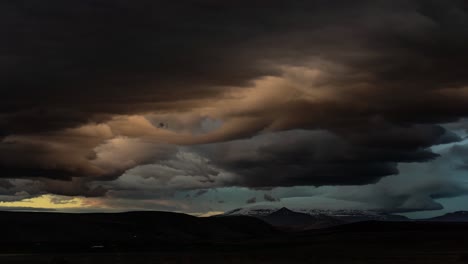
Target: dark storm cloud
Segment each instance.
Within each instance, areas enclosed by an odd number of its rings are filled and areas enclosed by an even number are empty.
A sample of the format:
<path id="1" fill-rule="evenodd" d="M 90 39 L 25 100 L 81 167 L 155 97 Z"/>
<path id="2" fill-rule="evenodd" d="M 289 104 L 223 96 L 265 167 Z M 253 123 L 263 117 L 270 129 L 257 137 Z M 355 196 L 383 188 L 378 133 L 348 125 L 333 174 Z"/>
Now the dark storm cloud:
<path id="1" fill-rule="evenodd" d="M 0 179 L 0 188 L 7 189 L 7 190 L 15 186 L 9 181 L 4 179 Z"/>
<path id="2" fill-rule="evenodd" d="M 437 124 L 468 116 L 468 5 L 463 1 L 320 1 L 236 1 L 232 3 L 213 1 L 186 1 L 179 3 L 146 0 L 94 1 L 23 0 L 1 2 L 0 33 L 5 40 L 0 43 L 0 138 L 6 138 L 0 144 L 0 167 L 3 178 L 34 177 L 71 180 L 80 177 L 111 179 L 138 165 L 170 161 L 174 153 L 153 156 L 154 143 L 166 142 L 182 145 L 217 142 L 251 137 L 261 132 L 300 129 L 329 131 L 330 135 L 319 139 L 307 134 L 283 134 L 261 146 L 253 140 L 226 143 L 200 151 L 215 165 L 238 176 L 226 184 L 251 187 L 372 183 L 384 176 L 398 173 L 397 164 L 403 162 L 423 162 L 436 158 L 427 148 L 433 145 L 460 140 Z M 219 129 L 194 139 L 181 140 L 164 132 L 153 133 L 155 127 L 115 121 L 115 115 L 146 114 L 152 112 L 178 113 L 202 107 L 213 108 L 212 113 L 218 113 L 223 125 Z M 92 196 L 106 193 L 103 189 L 90 189 L 75 180 L 75 184 L 65 187 L 48 186 L 47 191 L 76 195 L 82 190 Z M 69 129 L 87 124 L 107 123 L 110 133 L 101 134 L 71 135 Z M 151 140 L 146 149 L 134 141 L 122 148 L 112 140 L 119 136 Z M 197 162 L 188 170 L 210 184 L 216 173 L 200 171 Z M 173 177 L 174 171 L 163 171 L 164 179 Z M 236 101 L 228 91 L 245 95 Z M 21 142 L 11 138 L 19 135 L 24 137 Z M 257 98 L 249 105 L 248 98 Z M 33 143 L 30 138 L 40 135 Z"/>
<path id="3" fill-rule="evenodd" d="M 252 197 L 247 200 L 246 201 L 247 204 L 252 204 L 257 202 L 256 199 L 256 197 Z"/>
<path id="4" fill-rule="evenodd" d="M 464 86 L 468 79 L 465 73 L 468 54 L 465 47 L 468 39 L 466 4 L 460 1 L 339 1 L 303 1 L 292 4 L 281 1 L 250 1 L 231 3 L 218 3 L 211 1 L 185 1 L 177 4 L 166 1 L 45 1 L 22 0 L 2 2 L 2 27 L 0 31 L 6 40 L 1 45 L 2 69 L 1 130 L 3 134 L 41 131 L 75 126 L 81 123 L 104 120 L 114 113 L 133 113 L 164 108 L 176 101 L 215 96 L 223 91 L 218 87 L 241 85 L 261 76 L 275 73 L 265 62 L 276 64 L 304 64 L 308 58 L 317 58 L 344 66 L 350 70 L 325 81 L 340 85 L 354 85 L 361 82 L 370 82 L 370 90 L 357 95 L 364 101 L 372 100 L 366 115 L 385 115 L 393 121 L 431 121 L 451 120 L 467 113 L 464 99 L 455 100 L 449 104 L 446 99 L 426 92 L 435 89 Z M 350 107 L 346 105 L 337 107 L 324 105 L 333 112 Z M 422 103 L 430 106 L 422 109 Z"/>
<path id="5" fill-rule="evenodd" d="M 213 164 L 238 175 L 234 182 L 239 186 L 256 187 L 294 186 L 303 185 L 354 185 L 374 183 L 382 177 L 398 173 L 397 166 L 399 162 L 426 162 L 439 156 L 421 146 L 399 146 L 394 141 L 393 134 L 389 131 L 387 138 L 381 138 L 382 143 L 377 145 L 373 144 L 364 145 L 361 141 L 357 144 L 325 131 L 316 131 L 296 130 L 263 135 L 248 139 L 209 145 L 200 147 L 200 152 L 207 156 Z M 399 134 L 413 134 L 416 139 L 426 138 L 428 145 L 436 144 L 445 134 L 443 128 L 429 126 L 424 129 L 408 127 L 405 132 Z M 437 136 L 426 136 L 427 131 L 438 130 Z M 400 140 L 407 141 L 407 137 Z M 422 134 L 417 136 L 419 130 Z"/>
<path id="6" fill-rule="evenodd" d="M 451 198 L 468 194 L 468 187 L 466 179 L 466 168 L 462 168 L 467 161 L 466 156 L 468 149 L 466 142 L 464 143 L 446 147 L 440 151 L 441 157 L 430 162 L 424 163 L 402 164 L 400 167 L 400 174 L 390 177 L 383 178 L 375 184 L 360 186 L 336 186 L 334 187 L 326 186 L 318 188 L 312 191 L 312 195 L 321 196 L 373 204 L 374 207 L 387 212 L 406 212 L 426 210 L 438 210 L 444 208 L 437 199 L 446 198 Z"/>
<path id="7" fill-rule="evenodd" d="M 69 196 L 99 197 L 103 196 L 109 191 L 100 185 L 91 187 L 89 183 L 86 179 L 80 178 L 74 178 L 70 181 L 51 180 L 49 179 L 41 181 L 43 185 L 41 189 L 47 193 Z"/>
<path id="8" fill-rule="evenodd" d="M 264 194 L 264 200 L 266 201 L 273 202 L 280 201 L 280 199 L 278 199 L 269 194 Z"/>
<path id="9" fill-rule="evenodd" d="M 2 89 L 1 109 L 4 114 L 0 121 L 2 133 L 34 132 L 74 126 L 93 120 L 99 121 L 111 113 L 131 113 L 153 109 L 154 104 L 211 96 L 219 92 L 216 86 L 227 85 L 238 85 L 269 72 L 250 60 L 239 45 L 261 32 L 262 25 L 248 22 L 255 14 L 247 8 L 230 9 L 226 7 L 189 0 L 183 4 L 172 4 L 166 1 L 57 1 L 8 1 L 2 3 L 2 18 L 0 31 L 6 41 L 1 43 L 2 75 L 0 85 Z M 243 22 L 243 13 L 247 21 Z"/>
<path id="10" fill-rule="evenodd" d="M 198 190 L 194 195 L 194 197 L 198 197 L 203 195 L 207 193 L 209 191 L 207 190 L 201 189 L 203 190 Z"/>

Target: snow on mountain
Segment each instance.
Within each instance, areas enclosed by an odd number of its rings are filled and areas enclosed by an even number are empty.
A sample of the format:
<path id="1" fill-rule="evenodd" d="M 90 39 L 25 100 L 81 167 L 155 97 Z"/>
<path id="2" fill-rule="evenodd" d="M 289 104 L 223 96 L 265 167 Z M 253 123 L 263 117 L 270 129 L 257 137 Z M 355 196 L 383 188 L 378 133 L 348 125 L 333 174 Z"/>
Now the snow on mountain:
<path id="1" fill-rule="evenodd" d="M 224 215 L 227 216 L 231 216 L 240 215 L 257 217 L 266 216 L 280 209 L 279 207 L 269 206 L 265 206 L 261 205 L 263 206 L 254 206 L 239 208 L 229 211 L 225 212 Z"/>
<path id="2" fill-rule="evenodd" d="M 326 217 L 350 223 L 351 222 L 368 221 L 372 220 L 379 221 L 403 221 L 408 219 L 402 216 L 388 214 L 376 211 L 368 210 L 345 209 L 335 210 L 316 209 L 294 208 L 290 209 L 271 206 L 258 205 L 249 207 L 239 208 L 227 212 L 223 215 L 242 215 L 263 218 L 276 212 L 280 210 L 284 210 L 286 209 L 295 212 L 305 214 L 316 217 Z"/>
<path id="3" fill-rule="evenodd" d="M 259 218 L 274 226 L 285 228 L 292 230 L 302 230 L 322 228 L 343 224 L 344 222 L 332 217 L 324 215 L 312 215 L 305 213 L 293 211 L 284 207 L 266 216 L 258 217 Z"/>

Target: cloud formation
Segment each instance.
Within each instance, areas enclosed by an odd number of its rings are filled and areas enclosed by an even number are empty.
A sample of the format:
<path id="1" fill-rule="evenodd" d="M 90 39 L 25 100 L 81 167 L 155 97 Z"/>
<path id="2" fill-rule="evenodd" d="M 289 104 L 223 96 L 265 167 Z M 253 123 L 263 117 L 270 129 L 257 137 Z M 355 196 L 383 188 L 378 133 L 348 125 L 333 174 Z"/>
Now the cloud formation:
<path id="1" fill-rule="evenodd" d="M 2 194 L 14 196 L 18 188 L 30 195 L 48 194 L 123 197 L 149 197 L 183 191 L 234 186 L 256 188 L 337 185 L 365 185 L 381 182 L 383 177 L 398 174 L 402 163 L 422 163 L 441 158 L 429 148 L 436 145 L 460 141 L 461 137 L 440 124 L 457 121 L 468 116 L 468 5 L 462 1 L 325 1 L 240 1 L 228 3 L 205 0 L 186 1 L 182 4 L 159 1 L 38 1 L 1 2 L 0 33 L 8 40 L 0 43 L 0 162 Z M 404 200 L 407 211 L 427 206 L 427 195 Z M 443 190 L 449 187 L 441 183 L 433 185 Z M 23 182 L 33 182 L 34 188 L 25 186 Z M 265 195 L 264 200 L 275 199 Z"/>

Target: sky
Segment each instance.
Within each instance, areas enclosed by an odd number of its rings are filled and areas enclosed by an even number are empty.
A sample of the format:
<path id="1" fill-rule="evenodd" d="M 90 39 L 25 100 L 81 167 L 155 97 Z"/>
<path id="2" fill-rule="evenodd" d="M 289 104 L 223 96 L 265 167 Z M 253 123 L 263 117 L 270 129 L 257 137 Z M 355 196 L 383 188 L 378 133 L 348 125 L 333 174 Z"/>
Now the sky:
<path id="1" fill-rule="evenodd" d="M 42 210 L 72 212 L 159 210 L 210 215 L 245 206 L 333 209 L 364 209 L 403 214 L 413 217 L 427 217 L 457 210 L 468 210 L 468 73 L 468 2 L 460 0 L 384 0 L 236 1 L 193 0 L 179 2 L 146 0 L 13 0 L 0 3 L 0 126 L 0 208 L 6 210 Z"/>

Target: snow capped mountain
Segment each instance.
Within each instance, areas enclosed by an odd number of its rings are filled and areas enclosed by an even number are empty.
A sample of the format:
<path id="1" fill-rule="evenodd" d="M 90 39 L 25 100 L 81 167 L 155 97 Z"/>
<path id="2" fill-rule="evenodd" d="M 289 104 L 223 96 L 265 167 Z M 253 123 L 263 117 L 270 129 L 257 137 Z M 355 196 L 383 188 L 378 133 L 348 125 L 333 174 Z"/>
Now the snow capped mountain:
<path id="1" fill-rule="evenodd" d="M 279 210 L 280 208 L 276 207 L 262 206 L 249 206 L 251 207 L 238 208 L 224 213 L 225 216 L 231 216 L 240 215 L 257 217 L 266 216 L 270 214 Z"/>
<path id="2" fill-rule="evenodd" d="M 344 209 L 336 210 L 315 209 L 295 208 L 288 209 L 270 206 L 252 206 L 248 207 L 238 208 L 227 212 L 223 215 L 236 215 L 259 216 L 265 216 L 272 213 L 282 209 L 287 209 L 291 211 L 301 213 L 307 214 L 313 216 L 322 215 L 338 217 L 363 217 L 372 218 L 375 220 L 383 220 L 389 215 L 380 212 L 369 210 Z"/>
<path id="3" fill-rule="evenodd" d="M 258 205 L 255 206 L 240 208 L 229 211 L 223 215 L 227 216 L 244 215 L 259 218 L 275 226 L 285 226 L 305 229 L 326 227 L 340 224 L 364 221 L 403 221 L 408 220 L 405 216 L 394 215 L 368 210 L 360 210 L 350 209 L 334 210 L 312 209 L 297 208 L 293 209 L 273 207 L 267 207 Z"/>
<path id="4" fill-rule="evenodd" d="M 258 217 L 261 219 L 274 226 L 298 230 L 314 229 L 328 227 L 336 225 L 343 224 L 341 220 L 328 216 L 324 215 L 312 215 L 305 213 L 292 211 L 284 207 L 266 216 Z"/>

